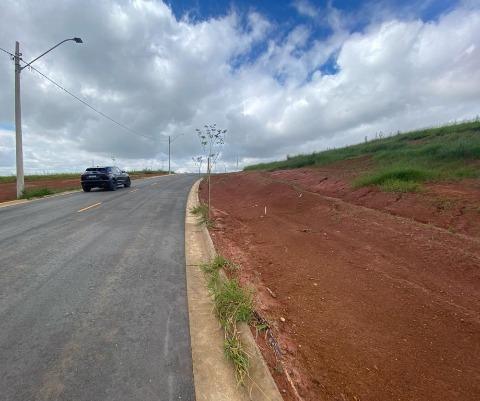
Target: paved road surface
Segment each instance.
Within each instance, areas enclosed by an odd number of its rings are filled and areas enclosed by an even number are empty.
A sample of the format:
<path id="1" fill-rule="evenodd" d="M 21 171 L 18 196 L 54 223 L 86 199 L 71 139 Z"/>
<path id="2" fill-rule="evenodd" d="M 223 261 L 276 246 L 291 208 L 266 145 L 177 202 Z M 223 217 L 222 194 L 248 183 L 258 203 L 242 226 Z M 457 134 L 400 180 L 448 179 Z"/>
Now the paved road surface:
<path id="1" fill-rule="evenodd" d="M 66 400 L 71 401 L 194 400 L 194 395 L 185 278 L 184 247 L 184 215 L 187 193 L 196 177 L 191 174 L 134 181 L 131 188 L 110 192 L 77 193 L 0 209 L 0 397 L 1 401 Z"/>

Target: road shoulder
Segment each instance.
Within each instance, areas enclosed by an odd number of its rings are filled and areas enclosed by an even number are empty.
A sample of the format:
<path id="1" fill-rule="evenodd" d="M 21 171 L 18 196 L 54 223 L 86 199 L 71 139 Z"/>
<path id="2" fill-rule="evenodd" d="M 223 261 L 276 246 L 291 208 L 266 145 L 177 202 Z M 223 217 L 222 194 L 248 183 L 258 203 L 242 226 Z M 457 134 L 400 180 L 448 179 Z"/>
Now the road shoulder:
<path id="1" fill-rule="evenodd" d="M 187 286 L 194 379 L 196 396 L 197 401 L 213 401 L 228 400 L 232 401 L 261 400 L 280 401 L 282 399 L 247 325 L 242 326 L 242 340 L 251 357 L 250 375 L 252 380 L 248 388 L 237 386 L 233 368 L 225 357 L 223 352 L 224 334 L 213 312 L 213 302 L 208 293 L 203 274 L 199 267 L 203 263 L 210 261 L 215 255 L 215 250 L 207 229 L 197 224 L 197 218 L 190 213 L 190 208 L 198 203 L 198 192 L 199 180 L 193 186 L 189 194 L 187 204 L 185 228 L 185 246 L 187 281 Z"/>

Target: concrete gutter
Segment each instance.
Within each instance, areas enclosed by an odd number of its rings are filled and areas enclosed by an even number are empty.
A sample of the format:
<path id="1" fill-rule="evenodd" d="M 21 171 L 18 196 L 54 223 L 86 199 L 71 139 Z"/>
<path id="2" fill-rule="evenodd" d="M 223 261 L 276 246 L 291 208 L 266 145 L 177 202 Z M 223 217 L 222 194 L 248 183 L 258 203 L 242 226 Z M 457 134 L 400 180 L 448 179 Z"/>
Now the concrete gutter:
<path id="1" fill-rule="evenodd" d="M 193 186 L 188 196 L 185 227 L 185 246 L 189 316 L 196 401 L 282 401 L 282 398 L 247 324 L 238 325 L 241 332 L 240 337 L 250 357 L 250 369 L 246 387 L 238 386 L 235 379 L 233 366 L 226 358 L 223 351 L 224 339 L 224 332 L 213 312 L 214 308 L 213 302 L 208 292 L 204 276 L 199 266 L 212 260 L 216 254 L 214 246 L 206 227 L 197 225 L 197 218 L 190 213 L 190 209 L 199 203 L 198 194 L 199 179 Z"/>

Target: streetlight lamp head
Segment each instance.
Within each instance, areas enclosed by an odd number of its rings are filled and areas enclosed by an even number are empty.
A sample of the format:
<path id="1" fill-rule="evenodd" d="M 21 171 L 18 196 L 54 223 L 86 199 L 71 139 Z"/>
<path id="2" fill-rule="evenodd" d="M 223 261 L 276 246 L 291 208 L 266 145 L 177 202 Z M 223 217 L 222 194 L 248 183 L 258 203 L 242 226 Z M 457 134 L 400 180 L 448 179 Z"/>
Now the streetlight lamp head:
<path id="1" fill-rule="evenodd" d="M 72 39 L 77 43 L 83 43 L 82 39 L 78 37 L 76 37 Z"/>

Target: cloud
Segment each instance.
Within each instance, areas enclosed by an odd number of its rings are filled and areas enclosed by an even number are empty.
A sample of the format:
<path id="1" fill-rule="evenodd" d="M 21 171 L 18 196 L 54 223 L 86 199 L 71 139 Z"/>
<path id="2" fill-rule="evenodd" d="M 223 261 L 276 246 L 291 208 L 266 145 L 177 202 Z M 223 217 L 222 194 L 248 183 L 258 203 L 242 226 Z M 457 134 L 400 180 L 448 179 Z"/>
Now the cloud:
<path id="1" fill-rule="evenodd" d="M 37 67 L 94 106 L 142 135 L 138 137 L 94 113 L 44 80 L 33 71 L 22 71 L 22 97 L 26 171 L 79 170 L 92 163 L 111 163 L 112 154 L 120 166 L 130 168 L 161 167 L 167 156 L 167 135 L 179 136 L 172 146 L 174 168 L 195 170 L 191 158 L 202 151 L 194 129 L 213 122 L 228 131 L 221 163 L 234 168 L 238 156 L 241 164 L 356 142 L 379 131 L 390 132 L 477 116 L 479 111 L 480 59 L 480 10 L 470 5 L 460 6 L 429 23 L 415 18 L 397 18 L 390 16 L 369 22 L 362 31 L 351 31 L 339 25 L 327 36 L 319 37 L 311 27 L 299 23 L 284 34 L 267 16 L 254 11 L 245 14 L 234 10 L 220 17 L 193 21 L 187 15 L 179 20 L 165 3 L 138 0 L 129 2 L 102 1 L 64 2 L 59 0 L 41 2 L 8 0 L 2 4 L 4 23 L 0 27 L 1 47 L 13 48 L 15 39 L 20 41 L 25 59 L 30 59 L 65 37 L 80 36 L 85 40 L 83 45 L 65 44 L 38 62 Z M 0 57 L 0 128 L 13 122 L 13 65 L 7 56 Z M 3 128 L 0 137 L 0 173 L 14 171 L 14 144 L 12 131 Z M 324 63 L 335 63 L 334 73 L 325 74 Z"/>
<path id="2" fill-rule="evenodd" d="M 316 18 L 318 15 L 318 11 L 309 1 L 305 0 L 295 0 L 292 5 L 300 15 L 312 18 Z"/>

